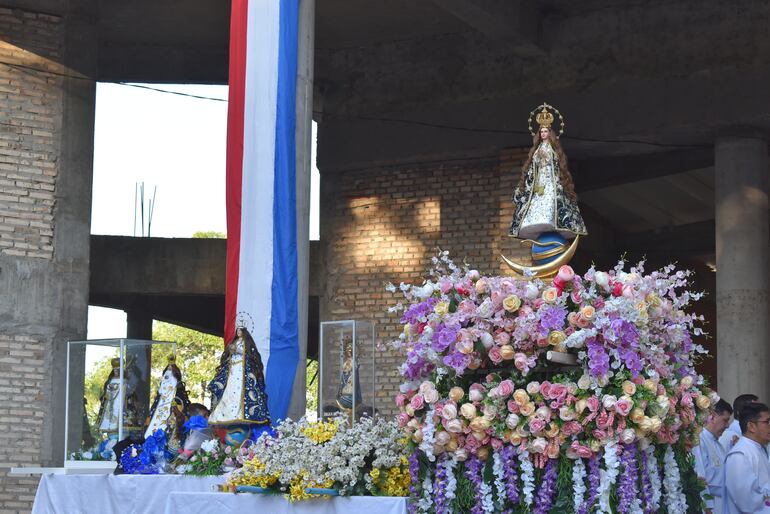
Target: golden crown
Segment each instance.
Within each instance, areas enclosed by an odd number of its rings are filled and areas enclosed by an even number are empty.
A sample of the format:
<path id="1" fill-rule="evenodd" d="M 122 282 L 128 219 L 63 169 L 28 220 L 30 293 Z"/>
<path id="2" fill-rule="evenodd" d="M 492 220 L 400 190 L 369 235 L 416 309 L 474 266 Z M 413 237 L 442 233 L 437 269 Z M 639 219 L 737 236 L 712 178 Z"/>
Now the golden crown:
<path id="1" fill-rule="evenodd" d="M 538 130 L 541 128 L 551 128 L 555 120 L 557 115 L 559 119 L 559 128 L 558 135 L 561 136 L 564 132 L 565 124 L 564 119 L 558 109 L 551 105 L 544 102 L 531 111 L 528 118 L 528 127 L 530 132 L 533 137 L 536 133 L 533 129 L 532 125 L 533 117 L 539 126 Z"/>

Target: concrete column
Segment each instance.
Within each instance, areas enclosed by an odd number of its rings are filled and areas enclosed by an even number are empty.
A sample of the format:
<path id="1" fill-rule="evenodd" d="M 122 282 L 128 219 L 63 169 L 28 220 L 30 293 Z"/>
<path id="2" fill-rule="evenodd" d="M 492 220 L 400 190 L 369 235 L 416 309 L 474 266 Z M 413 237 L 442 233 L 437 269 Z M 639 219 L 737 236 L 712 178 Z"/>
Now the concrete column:
<path id="1" fill-rule="evenodd" d="M 127 319 L 127 338 L 132 339 L 152 340 L 153 317 L 144 312 L 140 311 L 126 311 Z"/>
<path id="2" fill-rule="evenodd" d="M 142 422 L 148 414 L 152 395 L 150 387 L 152 360 L 152 349 L 149 345 L 140 347 L 129 347 L 126 352 L 126 362 L 133 362 L 133 372 L 138 375 L 132 377 L 134 389 L 138 400 L 137 411 L 137 419 Z M 152 340 L 153 317 L 142 311 L 135 310 L 126 312 L 127 316 L 127 339 Z"/>
<path id="3" fill-rule="evenodd" d="M 763 138 L 730 136 L 717 139 L 715 148 L 716 252 L 717 265 L 716 286 L 717 318 L 717 355 L 718 392 L 730 403 L 738 394 L 755 393 L 765 403 L 770 402 L 770 321 L 768 317 L 770 239 L 768 233 L 768 144 Z"/>
<path id="4" fill-rule="evenodd" d="M 304 415 L 306 402 L 306 370 L 309 282 L 309 228 L 311 157 L 313 98 L 315 0 L 300 0 L 296 97 L 296 206 L 297 232 L 298 288 L 299 363 L 297 367 L 292 393 L 292 398 L 288 414 L 290 418 L 297 419 Z"/>

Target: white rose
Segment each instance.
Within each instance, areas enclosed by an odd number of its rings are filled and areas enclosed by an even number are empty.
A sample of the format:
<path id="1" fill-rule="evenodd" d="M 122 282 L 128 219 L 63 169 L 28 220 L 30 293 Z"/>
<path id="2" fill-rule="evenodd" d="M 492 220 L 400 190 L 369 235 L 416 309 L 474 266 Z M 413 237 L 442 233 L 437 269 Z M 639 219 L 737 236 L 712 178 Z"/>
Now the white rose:
<path id="1" fill-rule="evenodd" d="M 605 409 L 608 410 L 612 409 L 612 408 L 615 404 L 617 400 L 617 398 L 613 395 L 605 395 L 602 400 L 602 404 Z"/>
<path id="2" fill-rule="evenodd" d="M 581 389 L 585 390 L 589 389 L 589 388 L 591 384 L 591 379 L 589 375 L 587 374 L 583 374 L 580 378 L 577 383 L 577 386 Z"/>
<path id="3" fill-rule="evenodd" d="M 487 332 L 483 332 L 481 336 L 481 341 L 484 347 L 488 350 L 494 346 L 495 342 L 493 336 Z"/>
<path id="4" fill-rule="evenodd" d="M 506 418 L 506 426 L 510 429 L 514 429 L 518 426 L 519 422 L 519 418 L 520 419 L 518 415 L 513 413 L 510 413 Z"/>
<path id="5" fill-rule="evenodd" d="M 424 393 L 424 398 L 427 403 L 432 404 L 438 401 L 439 399 L 439 394 L 437 390 L 433 389 L 431 389 Z"/>
<path id="6" fill-rule="evenodd" d="M 536 299 L 539 295 L 540 294 L 538 289 L 537 286 L 530 282 L 529 282 L 526 287 L 525 292 L 525 297 L 530 300 L 532 300 Z"/>
<path id="7" fill-rule="evenodd" d="M 609 285 L 609 275 L 605 272 L 598 271 L 594 273 L 594 280 L 596 284 L 602 288 L 607 289 Z"/>
<path id="8" fill-rule="evenodd" d="M 634 430 L 629 428 L 627 428 L 621 432 L 620 438 L 623 443 L 625 444 L 629 444 L 633 443 L 636 438 L 636 434 Z"/>
<path id="9" fill-rule="evenodd" d="M 435 389 L 435 385 L 431 382 L 429 381 L 425 381 L 420 384 L 419 388 L 419 392 L 424 394 L 427 391 Z"/>
<path id="10" fill-rule="evenodd" d="M 534 453 L 544 453 L 548 445 L 547 440 L 541 437 L 537 437 L 530 444 L 530 450 Z"/>
<path id="11" fill-rule="evenodd" d="M 434 286 L 430 281 L 421 287 L 413 288 L 413 293 L 418 297 L 423 299 L 432 296 L 434 290 Z"/>

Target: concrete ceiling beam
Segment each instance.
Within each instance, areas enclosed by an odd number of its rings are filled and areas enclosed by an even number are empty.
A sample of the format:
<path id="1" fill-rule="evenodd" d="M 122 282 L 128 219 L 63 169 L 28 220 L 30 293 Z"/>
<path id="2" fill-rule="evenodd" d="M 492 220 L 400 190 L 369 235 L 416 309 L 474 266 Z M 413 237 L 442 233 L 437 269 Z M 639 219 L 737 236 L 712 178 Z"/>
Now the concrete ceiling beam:
<path id="1" fill-rule="evenodd" d="M 541 17 L 535 6 L 535 2 L 528 0 L 432 0 L 435 4 L 479 32 L 490 38 L 508 41 L 515 49 L 518 54 L 525 56 L 532 56 L 543 55 L 545 51 L 540 43 L 540 35 Z"/>

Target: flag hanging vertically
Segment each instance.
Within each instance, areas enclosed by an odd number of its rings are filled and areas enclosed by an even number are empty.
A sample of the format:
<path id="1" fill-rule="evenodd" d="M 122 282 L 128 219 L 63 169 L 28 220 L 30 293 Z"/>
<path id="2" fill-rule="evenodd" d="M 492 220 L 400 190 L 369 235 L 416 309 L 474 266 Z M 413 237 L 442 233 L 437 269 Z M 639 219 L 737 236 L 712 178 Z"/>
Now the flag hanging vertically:
<path id="1" fill-rule="evenodd" d="M 298 0 L 232 0 L 230 43 L 229 89 L 226 180 L 227 222 L 227 262 L 225 340 L 230 341 L 234 334 L 236 316 L 243 311 L 254 321 L 252 335 L 263 360 L 270 413 L 273 421 L 286 418 L 299 354 L 297 255 L 295 135 L 296 116 L 295 111 L 298 33 Z"/>

